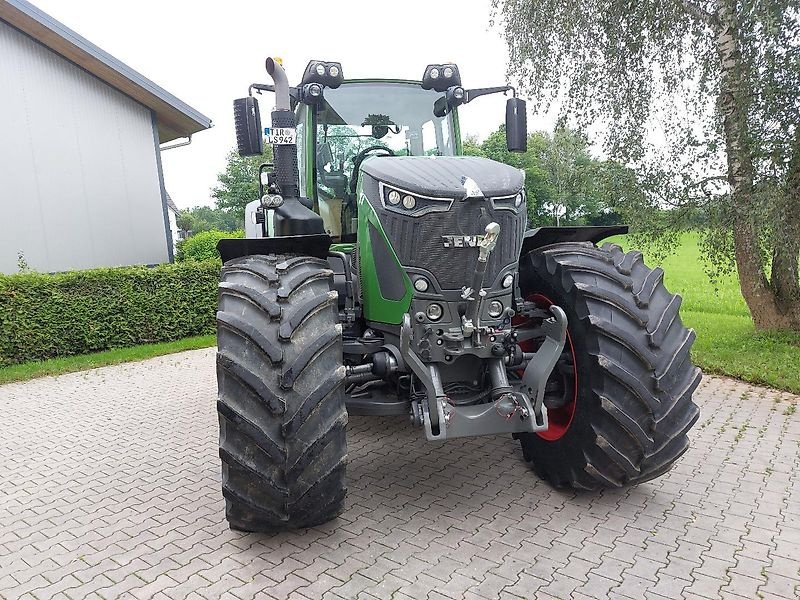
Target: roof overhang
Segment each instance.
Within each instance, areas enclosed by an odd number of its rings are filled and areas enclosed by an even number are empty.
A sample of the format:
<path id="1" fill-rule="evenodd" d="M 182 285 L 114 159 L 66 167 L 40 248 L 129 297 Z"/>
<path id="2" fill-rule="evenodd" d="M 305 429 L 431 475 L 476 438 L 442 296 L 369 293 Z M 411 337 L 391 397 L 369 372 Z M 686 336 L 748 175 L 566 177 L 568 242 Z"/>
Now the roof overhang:
<path id="1" fill-rule="evenodd" d="M 117 59 L 93 44 L 25 0 L 0 0 L 0 19 L 26 34 L 109 85 L 154 111 L 157 118 L 160 144 L 188 136 L 211 127 L 212 123 L 210 119 Z"/>

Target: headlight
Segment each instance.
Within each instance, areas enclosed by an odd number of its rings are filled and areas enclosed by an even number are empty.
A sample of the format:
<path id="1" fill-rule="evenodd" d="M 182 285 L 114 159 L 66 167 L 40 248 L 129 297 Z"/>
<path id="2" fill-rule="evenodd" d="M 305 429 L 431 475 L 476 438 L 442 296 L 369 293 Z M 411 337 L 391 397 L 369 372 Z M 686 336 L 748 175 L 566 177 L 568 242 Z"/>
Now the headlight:
<path id="1" fill-rule="evenodd" d="M 426 292 L 429 288 L 429 282 L 423 277 L 418 277 L 414 282 L 414 287 L 417 291 L 422 292 Z"/>
<path id="2" fill-rule="evenodd" d="M 443 73 L 444 77 L 447 78 L 451 78 L 453 75 L 453 69 L 449 66 L 444 68 Z"/>
<path id="3" fill-rule="evenodd" d="M 523 193 L 519 192 L 516 197 L 515 200 L 515 205 L 516 207 L 520 207 L 523 201 Z"/>
<path id="4" fill-rule="evenodd" d="M 504 308 L 502 302 L 496 300 L 490 301 L 488 312 L 490 316 L 495 318 L 500 316 L 502 313 Z"/>
<path id="5" fill-rule="evenodd" d="M 333 77 L 338 77 L 339 73 L 339 68 L 334 65 L 329 68 L 329 74 Z"/>
<path id="6" fill-rule="evenodd" d="M 502 287 L 505 288 L 510 288 L 513 283 L 514 279 L 514 275 L 512 274 L 508 274 L 503 278 L 502 283 Z"/>
<path id="7" fill-rule="evenodd" d="M 418 195 L 415 191 L 393 188 L 380 181 L 379 191 L 383 208 L 405 216 L 417 217 L 437 212 L 447 212 L 451 208 L 454 201 L 452 198 Z"/>
<path id="8" fill-rule="evenodd" d="M 319 76 L 321 76 L 325 75 L 325 69 L 324 65 L 320 64 L 319 63 L 316 67 L 316 71 Z"/>
<path id="9" fill-rule="evenodd" d="M 440 73 L 439 72 L 438 68 L 432 68 L 430 72 L 430 77 L 433 79 L 438 79 Z"/>

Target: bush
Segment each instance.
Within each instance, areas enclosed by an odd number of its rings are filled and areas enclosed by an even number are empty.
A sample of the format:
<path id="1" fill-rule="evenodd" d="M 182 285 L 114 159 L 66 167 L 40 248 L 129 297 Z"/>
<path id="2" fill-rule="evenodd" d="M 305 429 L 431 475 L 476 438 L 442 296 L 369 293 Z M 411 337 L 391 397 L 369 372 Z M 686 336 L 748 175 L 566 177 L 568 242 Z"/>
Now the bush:
<path id="1" fill-rule="evenodd" d="M 220 262 L 211 260 L 161 265 L 153 268 L 131 267 L 77 271 L 51 275 L 36 273 L 28 273 L 0 276 L 0 366 L 61 356 L 75 355 L 141 344 L 175 340 L 191 336 L 214 333 Z"/>
<path id="2" fill-rule="evenodd" d="M 229 238 L 244 238 L 244 231 L 238 230 L 232 232 L 228 232 L 217 230 L 210 230 L 198 233 L 178 243 L 177 247 L 176 260 L 180 262 L 185 261 L 202 261 L 214 259 L 221 260 L 220 256 L 216 248 L 217 242 L 222 239 Z"/>

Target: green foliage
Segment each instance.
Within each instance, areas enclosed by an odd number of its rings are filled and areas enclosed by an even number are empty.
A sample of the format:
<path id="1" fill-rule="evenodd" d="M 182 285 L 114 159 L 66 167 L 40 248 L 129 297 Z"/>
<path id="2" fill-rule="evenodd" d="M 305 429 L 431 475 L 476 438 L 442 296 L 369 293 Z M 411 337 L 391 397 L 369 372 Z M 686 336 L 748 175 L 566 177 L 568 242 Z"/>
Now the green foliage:
<path id="1" fill-rule="evenodd" d="M 177 244 L 176 261 L 180 262 L 187 261 L 195 261 L 222 260 L 216 246 L 220 239 L 235 238 L 244 238 L 244 230 L 228 231 L 210 230 L 201 232 L 186 239 L 181 241 Z"/>
<path id="2" fill-rule="evenodd" d="M 178 214 L 176 221 L 178 228 L 188 232 L 193 235 L 202 232 L 211 230 L 230 231 L 234 231 L 241 228 L 242 223 L 233 212 L 206 206 L 197 206 L 190 209 L 185 210 Z"/>
<path id="3" fill-rule="evenodd" d="M 464 155 L 470 156 L 486 157 L 481 147 L 481 145 L 476 135 L 467 135 L 462 141 L 462 150 Z"/>
<path id="4" fill-rule="evenodd" d="M 232 215 L 236 223 L 240 224 L 244 222 L 245 205 L 250 202 L 259 198 L 259 168 L 261 164 L 272 162 L 272 147 L 267 145 L 263 155 L 252 157 L 241 157 L 236 150 L 232 150 L 227 156 L 225 170 L 217 175 L 218 185 L 211 190 L 211 195 L 216 201 L 216 208 Z"/>
<path id="5" fill-rule="evenodd" d="M 588 139 L 578 132 L 564 128 L 557 128 L 553 134 L 537 131 L 528 136 L 528 150 L 524 153 L 512 153 L 507 150 L 504 125 L 499 127 L 479 145 L 475 137 L 468 136 L 463 144 L 465 154 L 490 158 L 524 170 L 526 174 L 526 191 L 528 199 L 529 222 L 533 225 L 554 225 L 613 224 L 621 221 L 615 210 L 618 199 L 639 190 L 635 178 L 623 181 L 629 188 L 622 187 L 623 179 L 608 177 L 604 173 L 614 173 L 618 164 L 593 158 L 590 153 Z"/>
<path id="6" fill-rule="evenodd" d="M 165 264 L 153 268 L 131 267 L 78 271 L 56 274 L 24 273 L 0 277 L 0 366 L 150 343 L 174 340 L 213 332 L 220 264 L 216 261 Z"/>

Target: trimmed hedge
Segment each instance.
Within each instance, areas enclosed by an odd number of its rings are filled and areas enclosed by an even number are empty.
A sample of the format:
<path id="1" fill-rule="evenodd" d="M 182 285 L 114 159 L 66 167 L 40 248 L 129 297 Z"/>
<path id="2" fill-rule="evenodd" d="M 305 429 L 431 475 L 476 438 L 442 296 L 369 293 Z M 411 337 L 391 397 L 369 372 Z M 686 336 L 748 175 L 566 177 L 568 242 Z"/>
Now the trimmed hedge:
<path id="1" fill-rule="evenodd" d="M 160 265 L 153 268 L 131 267 L 77 271 L 55 274 L 24 273 L 0 277 L 0 366 L 63 356 L 82 354 L 148 343 L 168 341 L 214 332 L 220 264 L 214 260 Z"/>
<path id="2" fill-rule="evenodd" d="M 185 240 L 180 241 L 177 246 L 176 261 L 180 262 L 185 261 L 201 261 L 214 259 L 222 260 L 216 246 L 219 240 L 229 238 L 243 238 L 245 233 L 242 229 L 230 232 L 215 230 L 210 230 L 195 234 Z"/>

